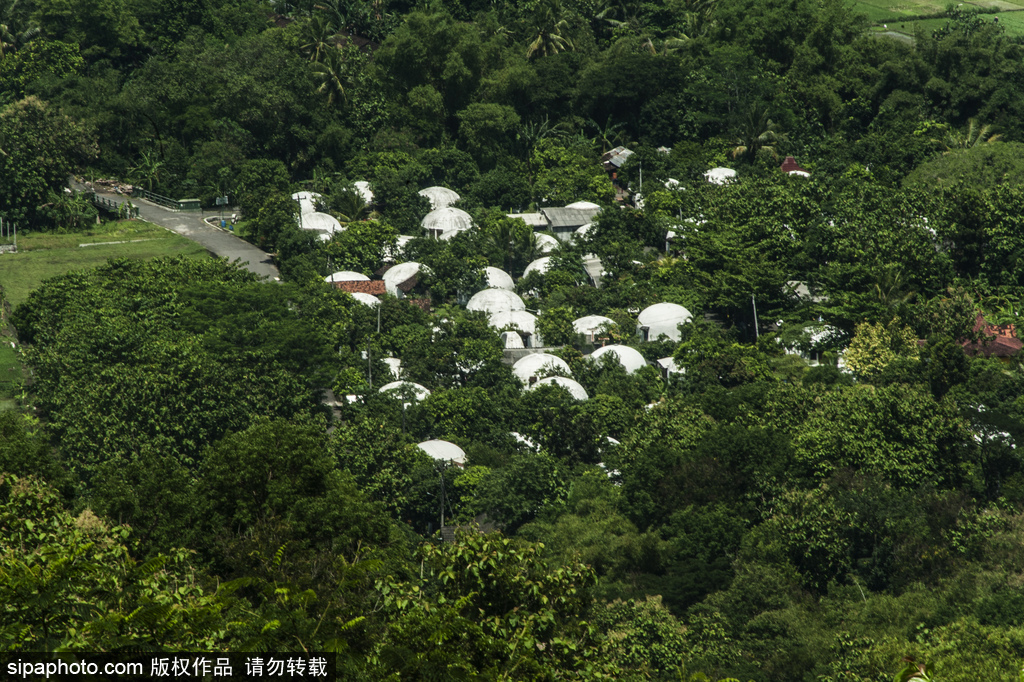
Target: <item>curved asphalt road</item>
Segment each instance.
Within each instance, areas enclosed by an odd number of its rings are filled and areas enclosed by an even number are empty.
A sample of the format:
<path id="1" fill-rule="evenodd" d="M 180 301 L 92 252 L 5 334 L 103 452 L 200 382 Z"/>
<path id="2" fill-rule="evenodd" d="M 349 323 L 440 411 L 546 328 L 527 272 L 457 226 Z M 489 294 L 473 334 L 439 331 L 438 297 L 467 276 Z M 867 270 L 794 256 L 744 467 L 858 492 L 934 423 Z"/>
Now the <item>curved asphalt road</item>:
<path id="1" fill-rule="evenodd" d="M 139 198 L 134 198 L 131 203 L 139 208 L 140 218 L 165 228 L 198 243 L 215 255 L 233 262 L 240 260 L 247 270 L 273 281 L 279 281 L 280 275 L 278 269 L 272 263 L 269 255 L 247 242 L 226 231 L 211 226 L 205 223 L 201 213 L 173 211 Z M 97 195 L 118 203 L 122 203 L 128 199 L 122 195 L 96 191 Z"/>

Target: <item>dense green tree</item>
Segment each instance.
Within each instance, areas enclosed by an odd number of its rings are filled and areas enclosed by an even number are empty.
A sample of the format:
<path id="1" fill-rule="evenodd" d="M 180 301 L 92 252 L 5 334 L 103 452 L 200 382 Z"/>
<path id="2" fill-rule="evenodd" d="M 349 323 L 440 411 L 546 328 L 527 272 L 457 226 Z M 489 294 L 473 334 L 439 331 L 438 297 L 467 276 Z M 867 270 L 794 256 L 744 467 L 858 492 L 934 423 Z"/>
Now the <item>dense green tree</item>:
<path id="1" fill-rule="evenodd" d="M 94 141 L 85 128 L 51 105 L 35 97 L 30 97 L 7 106 L 0 110 L 0 137 L 4 153 L 0 155 L 0 176 L 4 181 L 5 192 L 0 200 L 0 211 L 5 214 L 6 219 L 21 223 L 23 229 L 41 220 L 38 207 L 47 203 L 51 192 L 60 192 L 69 174 L 94 158 L 98 152 Z"/>

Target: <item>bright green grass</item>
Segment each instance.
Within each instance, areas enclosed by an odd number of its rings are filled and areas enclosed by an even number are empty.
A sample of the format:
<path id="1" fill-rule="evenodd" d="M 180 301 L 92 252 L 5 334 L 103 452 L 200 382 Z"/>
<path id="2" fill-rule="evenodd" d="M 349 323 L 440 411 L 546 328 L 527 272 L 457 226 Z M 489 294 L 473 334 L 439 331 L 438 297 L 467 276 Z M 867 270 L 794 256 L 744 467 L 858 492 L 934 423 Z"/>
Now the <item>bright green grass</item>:
<path id="1" fill-rule="evenodd" d="M 937 14 L 945 12 L 948 0 L 855 0 L 854 5 L 854 10 L 867 15 L 872 22 L 879 23 L 889 23 L 910 18 Z"/>
<path id="2" fill-rule="evenodd" d="M 913 37 L 917 31 L 927 33 L 942 28 L 949 22 L 947 18 L 932 18 L 913 20 L 903 19 L 887 22 L 889 31 L 895 31 Z M 1014 11 L 995 14 L 987 14 L 981 15 L 984 20 L 990 22 L 998 16 L 999 22 L 1004 28 L 1007 36 L 1019 36 L 1024 35 L 1024 11 Z M 874 28 L 875 32 L 880 30 L 879 26 Z"/>
<path id="3" fill-rule="evenodd" d="M 16 350 L 10 347 L 10 337 L 0 337 L 0 401 L 7 401 L 13 399 L 17 394 L 21 387 L 23 376 L 21 361 Z M 0 406 L 0 411 L 4 410 Z"/>
<path id="4" fill-rule="evenodd" d="M 889 29 L 912 36 L 918 31 L 927 33 L 943 28 L 949 21 L 944 19 L 930 19 L 902 22 L 894 26 L 890 24 Z M 1022 13 L 1015 12 L 1011 13 L 1001 13 L 997 15 L 983 15 L 989 22 L 998 15 L 1000 23 L 1005 27 L 1007 35 L 1020 35 L 1024 28 L 1024 16 L 1016 16 Z"/>
<path id="5" fill-rule="evenodd" d="M 88 232 L 69 234 L 35 233 L 18 235 L 18 254 L 0 254 L 0 281 L 11 304 L 15 306 L 26 300 L 30 292 L 46 279 L 74 270 L 96 267 L 113 258 L 136 258 L 145 259 L 168 256 L 209 257 L 207 251 L 199 245 L 161 227 L 138 220 L 104 224 Z M 80 243 L 144 240 L 137 242 L 79 247 Z"/>
<path id="6" fill-rule="evenodd" d="M 934 17 L 945 11 L 949 0 L 855 0 L 853 7 L 854 11 L 866 15 L 876 30 L 882 30 L 883 23 L 890 30 L 913 36 L 916 30 L 931 31 L 945 26 L 946 19 Z M 1024 13 L 1016 10 L 1024 10 L 1024 0 L 973 0 L 964 4 L 979 8 L 997 8 L 1004 10 L 998 14 L 984 14 L 983 18 L 990 21 L 998 15 L 1000 24 L 1005 27 L 1007 35 L 1015 36 L 1024 35 Z"/>

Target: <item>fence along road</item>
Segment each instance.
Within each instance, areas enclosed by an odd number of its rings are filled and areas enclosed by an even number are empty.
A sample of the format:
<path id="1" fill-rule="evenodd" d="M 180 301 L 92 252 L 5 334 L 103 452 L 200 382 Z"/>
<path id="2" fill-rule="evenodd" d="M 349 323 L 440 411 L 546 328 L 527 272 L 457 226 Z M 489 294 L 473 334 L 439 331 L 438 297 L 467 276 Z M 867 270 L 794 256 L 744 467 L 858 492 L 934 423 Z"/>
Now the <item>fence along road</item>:
<path id="1" fill-rule="evenodd" d="M 140 218 L 165 228 L 198 243 L 216 256 L 225 258 L 230 261 L 240 260 L 247 270 L 273 281 L 279 280 L 280 276 L 278 269 L 272 264 L 270 255 L 230 233 L 206 224 L 201 213 L 171 210 L 139 198 L 131 199 L 133 205 L 138 208 Z M 129 200 L 126 196 L 96 191 L 96 196 L 114 203 L 119 204 Z M 76 189 L 84 189 L 82 186 L 75 184 Z"/>

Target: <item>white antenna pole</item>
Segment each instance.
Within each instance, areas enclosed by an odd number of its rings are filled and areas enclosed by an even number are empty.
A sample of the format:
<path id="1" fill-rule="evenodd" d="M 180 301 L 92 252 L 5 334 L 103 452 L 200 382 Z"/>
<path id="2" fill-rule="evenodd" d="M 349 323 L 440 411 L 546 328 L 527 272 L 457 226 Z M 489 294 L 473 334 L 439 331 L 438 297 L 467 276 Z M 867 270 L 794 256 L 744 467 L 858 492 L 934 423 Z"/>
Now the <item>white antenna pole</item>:
<path id="1" fill-rule="evenodd" d="M 752 303 L 754 315 L 755 330 L 756 336 L 759 340 L 759 330 L 757 314 L 756 305 L 756 301 L 754 295 L 752 295 Z"/>

